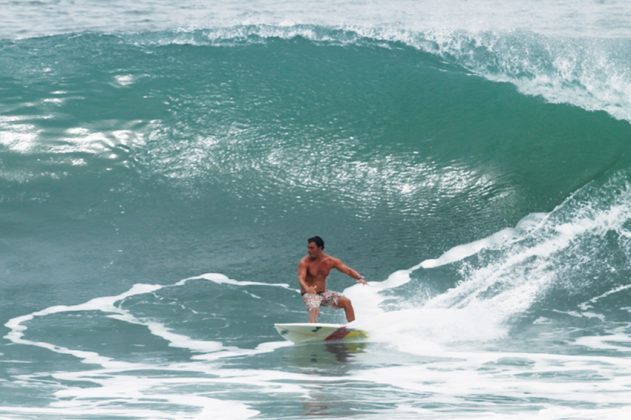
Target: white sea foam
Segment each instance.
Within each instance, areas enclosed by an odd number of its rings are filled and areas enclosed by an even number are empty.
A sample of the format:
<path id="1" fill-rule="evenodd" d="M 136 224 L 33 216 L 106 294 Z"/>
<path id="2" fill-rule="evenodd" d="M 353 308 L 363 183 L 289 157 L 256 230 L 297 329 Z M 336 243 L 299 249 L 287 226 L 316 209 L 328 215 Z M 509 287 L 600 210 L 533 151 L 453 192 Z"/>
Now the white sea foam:
<path id="1" fill-rule="evenodd" d="M 583 336 L 575 340 L 575 344 L 595 349 L 614 350 L 621 352 L 631 353 L 631 339 L 626 328 L 620 328 L 617 333 L 604 335 L 592 336 Z"/>
<path id="2" fill-rule="evenodd" d="M 456 352 L 444 351 L 440 358 L 413 365 L 395 366 L 372 369 L 354 374 L 353 379 L 386 385 L 421 395 L 431 395 L 431 401 L 439 401 L 452 407 L 465 406 L 467 401 L 478 401 L 481 394 L 498 400 L 509 399 L 515 401 L 516 412 L 506 414 L 523 414 L 525 410 L 541 413 L 543 418 L 548 418 L 548 409 L 553 410 L 578 399 L 590 405 L 575 409 L 584 417 L 591 418 L 592 405 L 597 413 L 598 408 L 610 405 L 627 406 L 630 392 L 626 384 L 626 373 L 631 367 L 626 359 L 585 356 L 567 356 L 551 354 L 487 352 Z M 531 406 L 527 401 L 533 398 L 546 400 L 541 405 Z M 595 381 L 585 380 L 585 377 L 599 377 L 606 380 Z M 612 410 L 619 415 L 624 409 Z M 480 408 L 490 407 L 480 403 Z M 457 409 L 458 417 L 462 409 Z"/>
<path id="3" fill-rule="evenodd" d="M 55 306 L 10 320 L 6 325 L 10 331 L 6 338 L 17 344 L 30 345 L 73 356 L 99 367 L 91 369 L 54 372 L 50 375 L 64 385 L 55 394 L 56 401 L 47 407 L 0 407 L 0 413 L 29 416 L 78 416 L 86 412 L 102 416 L 133 416 L 155 418 L 201 419 L 216 416 L 229 419 L 250 417 L 259 414 L 249 404 L 227 396 L 223 390 L 229 387 L 247 388 L 250 393 L 265 395 L 287 394 L 287 398 L 298 398 L 302 401 L 318 400 L 315 390 L 337 383 L 387 387 L 395 392 L 396 409 L 386 412 L 397 418 L 411 412 L 424 412 L 438 418 L 451 416 L 448 412 L 406 407 L 405 398 L 399 402 L 396 392 L 430 397 L 431 404 L 444 404 L 459 413 L 473 400 L 482 407 L 490 407 L 477 398 L 482 395 L 514 402 L 508 412 L 509 418 L 524 407 L 533 410 L 523 399 L 546 399 L 534 409 L 542 418 L 578 398 L 592 405 L 626 405 L 630 397 L 625 374 L 631 370 L 631 363 L 625 359 L 605 356 L 576 356 L 536 353 L 458 351 L 451 343 L 462 339 L 488 336 L 487 328 L 496 325 L 497 320 L 487 320 L 488 312 L 474 312 L 481 306 L 409 308 L 387 312 L 379 307 L 386 297 L 382 294 L 404 285 L 395 272 L 388 281 L 353 286 L 345 291 L 354 299 L 362 316 L 355 324 L 360 327 L 370 329 L 371 339 L 394 345 L 398 350 L 428 358 L 425 362 L 397 364 L 395 360 L 349 371 L 348 375 L 340 377 L 278 369 L 228 369 L 217 363 L 228 357 L 257 355 L 291 345 L 287 342 L 263 342 L 253 349 L 217 346 L 213 343 L 193 339 L 172 331 L 154 320 L 140 319 L 119 305 L 127 298 L 170 288 L 187 287 L 191 282 L 209 281 L 215 284 L 237 287 L 275 287 L 292 291 L 287 284 L 237 280 L 218 273 L 207 273 L 164 285 L 138 284 L 118 295 L 96 298 L 77 305 Z M 149 333 L 167 340 L 171 345 L 197 352 L 190 360 L 171 363 L 139 362 L 121 362 L 100 355 L 27 339 L 27 324 L 37 317 L 81 311 L 98 311 L 123 322 L 144 325 Z M 599 344 L 627 343 L 623 334 L 610 335 Z M 601 409 L 575 408 L 572 415 L 591 417 Z M 311 358 L 312 352 L 294 352 L 295 356 Z M 151 402 L 155 402 L 170 409 L 154 409 Z M 595 382 L 589 381 L 584 377 L 597 377 L 607 379 Z M 28 382 L 38 380 L 27 375 L 19 379 Z M 95 385 L 90 387 L 72 385 L 87 382 Z M 619 414 L 621 409 L 610 409 L 607 413 Z M 594 345 L 588 338 L 583 344 Z"/>
<path id="4" fill-rule="evenodd" d="M 410 269 L 412 272 L 420 268 L 433 268 L 463 260 L 484 250 L 491 249 L 497 249 L 523 238 L 525 234 L 540 225 L 546 216 L 544 213 L 532 213 L 521 220 L 515 228 L 505 228 L 485 238 L 463 245 L 459 245 L 448 250 L 436 259 L 423 260 L 420 264 Z"/>
<path id="5" fill-rule="evenodd" d="M 262 286 L 279 287 L 292 290 L 288 284 L 245 281 L 234 280 L 222 274 L 216 273 L 207 273 L 202 275 L 181 280 L 172 285 L 156 285 L 136 284 L 126 292 L 119 295 L 95 298 L 82 304 L 68 306 L 64 305 L 50 307 L 43 310 L 9 320 L 5 325 L 11 331 L 4 337 L 17 344 L 23 344 L 41 347 L 59 353 L 72 355 L 82 360 L 86 363 L 92 363 L 111 368 L 130 366 L 126 364 L 116 364 L 109 358 L 101 356 L 94 352 L 78 351 L 48 343 L 32 341 L 24 338 L 27 327 L 27 323 L 37 317 L 43 317 L 54 314 L 88 311 L 97 311 L 102 312 L 110 318 L 133 324 L 146 326 L 150 333 L 165 340 L 173 347 L 184 348 L 194 352 L 205 353 L 223 352 L 213 355 L 207 355 L 198 357 L 208 360 L 229 356 L 252 354 L 271 351 L 278 347 L 278 343 L 269 343 L 254 350 L 246 350 L 235 348 L 224 348 L 222 344 L 214 341 L 196 340 L 181 334 L 174 333 L 164 325 L 156 321 L 139 319 L 126 310 L 121 308 L 116 304 L 129 297 L 149 293 L 155 292 L 161 289 L 183 286 L 192 281 L 204 280 L 219 284 L 226 284 L 244 287 L 255 285 Z"/>
<path id="6" fill-rule="evenodd" d="M 10 330 L 4 337 L 15 344 L 39 347 L 60 354 L 71 355 L 86 364 L 99 366 L 94 369 L 52 373 L 55 378 L 64 381 L 91 382 L 98 386 L 87 388 L 83 387 L 67 386 L 54 394 L 59 399 L 48 407 L 0 407 L 0 413 L 19 413 L 25 415 L 77 416 L 88 411 L 94 415 L 113 416 L 134 416 L 154 418 L 171 418 L 176 412 L 178 418 L 206 418 L 213 416 L 229 419 L 247 418 L 256 415 L 257 411 L 240 402 L 214 398 L 200 394 L 181 393 L 168 391 L 170 386 L 204 386 L 215 387 L 223 382 L 274 388 L 274 392 L 297 392 L 301 388 L 290 385 L 274 385 L 273 381 L 279 378 L 288 379 L 293 375 L 276 372 L 219 371 L 207 362 L 229 357 L 248 356 L 270 352 L 292 344 L 285 341 L 265 342 L 258 345 L 253 349 L 242 349 L 235 347 L 225 347 L 219 342 L 194 339 L 171 330 L 161 323 L 151 319 L 138 318 L 119 305 L 127 298 L 155 292 L 164 289 L 182 287 L 193 281 L 210 281 L 218 285 L 278 287 L 291 290 L 287 284 L 235 280 L 218 273 L 207 273 L 166 285 L 136 284 L 119 295 L 99 297 L 77 305 L 58 305 L 11 319 L 4 325 Z M 55 315 L 94 311 L 99 312 L 112 319 L 131 324 L 144 326 L 150 334 L 165 340 L 173 347 L 184 348 L 198 354 L 191 357 L 191 361 L 171 364 L 157 364 L 150 362 L 124 362 L 89 351 L 80 350 L 44 341 L 28 339 L 28 324 L 35 319 Z M 134 405 L 148 399 L 186 409 L 165 412 L 148 408 L 139 408 Z M 132 373 L 139 371 L 153 372 L 170 371 L 179 374 L 177 378 L 152 377 Z M 102 401 L 118 401 L 117 407 L 103 405 Z M 207 377 L 190 377 L 189 372 L 211 375 Z M 21 379 L 27 382 L 37 379 L 26 376 Z"/>
<path id="7" fill-rule="evenodd" d="M 544 352 L 478 352 L 470 350 L 479 345 L 504 336 L 510 328 L 509 317 L 525 312 L 553 285 L 563 281 L 564 267 L 558 260 L 573 259 L 575 254 L 583 255 L 581 244 L 616 234 L 623 238 L 624 227 L 631 218 L 631 188 L 617 176 L 602 188 L 609 193 L 604 196 L 577 192 L 548 214 L 538 214 L 526 219 L 513 229 L 504 230 L 479 241 L 455 247 L 429 263 L 424 261 L 409 269 L 396 272 L 383 282 L 373 282 L 367 287 L 355 285 L 345 291 L 353 300 L 361 319 L 354 324 L 369 331 L 372 339 L 402 352 L 428 358 L 426 362 L 389 366 L 355 372 L 352 379 L 378 384 L 418 395 L 427 395 L 432 404 L 444 404 L 452 408 L 454 412 L 405 406 L 390 413 L 392 417 L 412 412 L 435 418 L 467 417 L 467 408 L 476 401 L 480 411 L 471 418 L 490 418 L 484 410 L 490 407 L 480 400 L 515 401 L 514 410 L 507 410 L 500 418 L 553 418 L 557 415 L 566 415 L 572 418 L 619 418 L 628 411 L 631 393 L 627 385 L 631 364 L 626 356 L 631 352 L 628 324 L 597 335 L 585 335 L 572 341 L 572 345 L 615 356 L 549 354 Z M 481 255 L 479 264 L 461 272 L 467 277 L 450 289 L 418 304 L 403 298 L 400 305 L 393 305 L 397 298 L 396 289 L 430 275 L 433 268 L 463 262 L 475 255 Z M 602 300 L 629 290 L 629 286 L 622 283 L 578 306 L 576 311 L 563 311 L 572 317 L 600 319 L 607 326 L 605 315 L 589 310 Z M 551 324 L 540 317 L 535 324 L 541 326 Z M 533 406 L 533 399 L 543 401 Z M 577 399 L 585 404 L 576 406 Z"/>
<path id="8" fill-rule="evenodd" d="M 27 330 L 27 323 L 37 317 L 43 317 L 54 314 L 87 311 L 99 311 L 109 314 L 117 314 L 122 318 L 130 322 L 134 322 L 134 320 L 127 312 L 117 308 L 114 304 L 119 301 L 131 296 L 152 292 L 161 287 L 157 285 L 136 284 L 128 291 L 116 296 L 102 297 L 93 299 L 82 304 L 68 306 L 64 305 L 53 306 L 30 314 L 13 318 L 6 322 L 5 325 L 10 330 L 4 337 L 16 344 L 29 345 L 43 348 L 61 354 L 67 354 L 75 357 L 81 360 L 85 363 L 98 365 L 111 368 L 120 368 L 131 367 L 130 363 L 118 362 L 94 352 L 73 349 L 57 345 L 42 341 L 35 341 L 24 338 Z"/>
<path id="9" fill-rule="evenodd" d="M 605 237 L 609 232 L 620 233 L 631 218 L 631 186 L 616 175 L 605 188 L 612 196 L 605 199 L 595 197 L 593 202 L 582 202 L 581 193 L 573 194 L 551 212 L 533 214 L 525 218 L 514 228 L 504 229 L 485 238 L 449 249 L 436 259 L 426 260 L 409 269 L 395 272 L 382 282 L 373 282 L 367 287 L 356 285 L 344 291 L 352 298 L 362 318 L 358 325 L 371 330 L 372 338 L 393 345 L 399 350 L 417 354 L 432 354 L 438 348 L 463 342 L 481 342 L 502 338 L 507 334 L 511 317 L 522 314 L 547 293 L 551 286 L 565 281 L 564 264 L 559 264 L 558 260 L 574 259 L 576 245 L 595 237 Z M 409 283 L 415 275 L 422 280 L 434 268 L 449 264 L 461 263 L 475 255 L 483 255 L 478 262 L 461 271 L 465 278 L 449 290 L 422 301 L 404 299 L 397 304 L 393 290 Z M 581 313 L 576 312 L 577 316 L 605 320 L 603 314 L 588 310 L 599 300 L 628 289 L 630 285 L 621 285 L 580 305 Z M 605 340 L 587 339 L 579 343 L 597 348 L 623 348 Z"/>
<path id="10" fill-rule="evenodd" d="M 585 311 L 593 307 L 594 304 L 600 300 L 612 295 L 626 290 L 631 289 L 631 284 L 627 284 L 625 285 L 621 285 L 614 288 L 598 296 L 592 298 L 588 301 L 580 304 L 579 307 Z"/>
<path id="11" fill-rule="evenodd" d="M 72 417 L 83 418 L 88 411 L 91 416 L 118 417 L 127 418 L 132 417 L 158 419 L 171 419 L 175 417 L 183 419 L 196 419 L 219 418 L 228 420 L 249 418 L 258 415 L 258 411 L 248 408 L 245 404 L 213 398 L 188 395 L 143 393 L 147 391 L 137 385 L 138 377 L 129 377 L 117 380 L 103 381 L 98 388 L 86 389 L 80 388 L 74 388 L 74 392 L 68 395 L 59 394 L 59 397 L 68 399 L 52 404 L 47 408 L 28 407 L 0 406 L 0 412 L 13 418 L 19 418 L 23 416 L 50 416 L 68 418 Z M 179 407 L 188 407 L 184 409 L 177 409 L 173 411 L 166 411 L 162 409 L 139 408 L 135 405 L 147 405 L 146 395 L 150 395 L 154 401 Z M 113 406 L 109 407 L 101 403 L 91 403 L 87 401 L 100 401 L 116 401 L 120 407 Z M 159 386 L 156 380 L 153 386 Z M 90 391 L 94 389 L 98 389 L 98 392 Z M 125 402 L 130 405 L 124 407 Z"/>
<path id="12" fill-rule="evenodd" d="M 192 277 L 181 280 L 174 285 L 176 286 L 180 286 L 185 284 L 191 281 L 199 280 L 203 280 L 210 281 L 217 284 L 227 284 L 245 287 L 255 285 L 260 286 L 264 286 L 279 287 L 287 289 L 291 289 L 289 285 L 285 283 L 268 283 L 249 281 L 242 281 L 231 279 L 223 274 L 217 273 L 208 273 L 198 276 Z"/>

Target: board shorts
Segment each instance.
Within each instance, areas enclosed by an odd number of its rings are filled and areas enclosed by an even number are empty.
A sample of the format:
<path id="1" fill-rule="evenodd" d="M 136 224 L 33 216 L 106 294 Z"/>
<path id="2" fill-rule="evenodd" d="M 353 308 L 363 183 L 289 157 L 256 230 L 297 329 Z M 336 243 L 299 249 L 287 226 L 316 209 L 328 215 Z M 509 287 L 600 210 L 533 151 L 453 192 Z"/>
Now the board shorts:
<path id="1" fill-rule="evenodd" d="M 341 293 L 333 291 L 328 290 L 321 293 L 312 294 L 310 293 L 306 293 L 302 295 L 303 300 L 308 310 L 317 309 L 321 306 L 337 306 L 340 298 L 344 297 Z"/>

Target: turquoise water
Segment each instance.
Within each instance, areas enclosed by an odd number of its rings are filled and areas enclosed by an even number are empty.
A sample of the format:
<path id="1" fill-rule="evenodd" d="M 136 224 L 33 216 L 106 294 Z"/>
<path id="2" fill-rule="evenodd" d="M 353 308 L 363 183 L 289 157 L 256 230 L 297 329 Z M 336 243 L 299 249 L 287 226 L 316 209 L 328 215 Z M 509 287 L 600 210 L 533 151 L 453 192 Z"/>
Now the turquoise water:
<path id="1" fill-rule="evenodd" d="M 101 4 L 89 1 L 0 2 L 0 128 L 0 416 L 4 418 L 330 418 L 623 418 L 630 406 L 631 272 L 631 93 L 629 7 L 623 2 L 582 2 L 572 11 L 563 1 L 543 1 L 529 8 L 516 2 L 433 2 L 279 4 L 230 2 L 219 6 L 149 2 Z M 309 236 L 324 236 L 327 250 L 366 276 L 371 284 L 363 287 L 334 272 L 328 286 L 353 298 L 358 326 L 370 332 L 368 343 L 293 346 L 281 340 L 271 325 L 275 322 L 303 322 L 308 318 L 297 290 L 296 270 Z M 323 322 L 343 322 L 343 313 L 328 310 L 320 317 Z"/>

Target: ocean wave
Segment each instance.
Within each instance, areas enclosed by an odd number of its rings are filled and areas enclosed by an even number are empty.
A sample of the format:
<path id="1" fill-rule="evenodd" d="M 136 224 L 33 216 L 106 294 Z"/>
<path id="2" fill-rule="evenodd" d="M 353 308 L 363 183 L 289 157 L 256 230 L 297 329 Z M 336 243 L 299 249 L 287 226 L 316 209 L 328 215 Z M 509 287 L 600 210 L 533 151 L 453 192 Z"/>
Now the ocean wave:
<path id="1" fill-rule="evenodd" d="M 618 119 L 631 121 L 631 74 L 628 69 L 630 62 L 629 55 L 622 52 L 631 50 L 631 39 L 549 36 L 525 30 L 500 31 L 488 30 L 474 32 L 463 30 L 448 30 L 444 29 L 416 31 L 392 27 L 370 27 L 352 26 L 332 27 L 312 25 L 247 25 L 191 31 L 186 30 L 128 35 L 130 41 L 143 45 L 234 46 L 260 43 L 275 39 L 289 40 L 299 38 L 322 44 L 363 46 L 389 48 L 410 47 L 436 56 L 443 61 L 459 66 L 472 73 L 492 81 L 511 83 L 526 95 L 540 96 L 550 103 L 566 103 L 591 111 L 604 111 Z"/>

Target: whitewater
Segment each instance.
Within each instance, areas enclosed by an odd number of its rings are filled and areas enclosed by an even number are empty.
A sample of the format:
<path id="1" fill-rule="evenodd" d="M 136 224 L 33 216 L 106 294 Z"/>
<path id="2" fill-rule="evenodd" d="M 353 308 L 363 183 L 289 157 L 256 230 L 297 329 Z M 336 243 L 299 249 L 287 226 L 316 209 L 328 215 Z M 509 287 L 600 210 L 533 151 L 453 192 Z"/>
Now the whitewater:
<path id="1" fill-rule="evenodd" d="M 29 2 L 1 0 L 0 15 L 0 418 L 292 419 L 313 416 L 328 418 L 623 419 L 631 409 L 631 68 L 631 7 L 625 1 L 445 1 L 204 2 L 53 0 Z M 370 333 L 363 342 L 295 345 L 283 340 L 272 327 L 275 322 L 305 322 L 308 318 L 298 291 L 297 265 L 312 235 L 322 235 L 328 251 L 368 278 L 366 287 L 334 272 L 328 285 L 352 299 L 357 317 L 353 325 Z M 320 321 L 344 323 L 342 312 L 324 309 Z"/>

